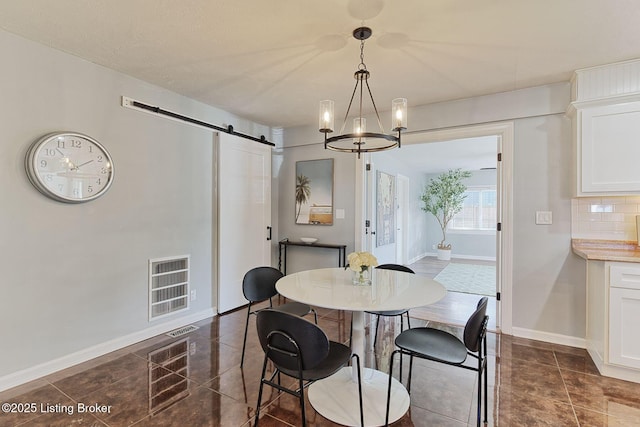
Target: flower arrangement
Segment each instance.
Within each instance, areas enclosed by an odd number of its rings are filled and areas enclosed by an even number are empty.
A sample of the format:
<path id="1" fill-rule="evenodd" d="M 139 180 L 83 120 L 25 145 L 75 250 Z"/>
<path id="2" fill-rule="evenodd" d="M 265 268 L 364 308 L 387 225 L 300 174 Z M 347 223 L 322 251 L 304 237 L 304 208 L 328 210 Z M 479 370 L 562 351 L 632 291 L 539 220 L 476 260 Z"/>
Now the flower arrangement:
<path id="1" fill-rule="evenodd" d="M 373 267 L 378 265 L 378 262 L 375 256 L 368 252 L 365 251 L 361 252 L 352 252 L 347 256 L 348 262 L 348 268 L 354 272 L 353 283 L 357 285 L 367 285 L 371 284 L 371 279 L 369 269 L 369 267 Z"/>
<path id="2" fill-rule="evenodd" d="M 368 252 L 364 251 L 362 252 L 354 252 L 350 253 L 347 257 L 348 263 L 348 267 L 355 272 L 367 271 L 369 267 L 378 265 L 378 262 L 375 256 Z"/>

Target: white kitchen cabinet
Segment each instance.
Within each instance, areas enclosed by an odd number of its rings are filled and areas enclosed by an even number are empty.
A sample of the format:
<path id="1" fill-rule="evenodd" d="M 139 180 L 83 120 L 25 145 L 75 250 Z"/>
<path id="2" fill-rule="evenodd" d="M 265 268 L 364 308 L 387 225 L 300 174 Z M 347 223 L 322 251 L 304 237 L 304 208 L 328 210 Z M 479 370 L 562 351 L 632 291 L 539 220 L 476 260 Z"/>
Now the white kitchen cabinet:
<path id="1" fill-rule="evenodd" d="M 609 284 L 609 363 L 629 367 L 640 369 L 640 266 L 613 265 L 610 267 Z"/>
<path id="2" fill-rule="evenodd" d="M 587 323 L 586 346 L 588 351 L 601 374 L 604 375 L 640 383 L 640 323 L 640 263 L 588 260 L 587 265 Z"/>
<path id="3" fill-rule="evenodd" d="M 576 109 L 576 131 L 578 182 L 577 196 L 640 194 L 640 168 L 637 163 L 640 158 L 640 101 L 617 104 L 593 106 Z"/>
<path id="4" fill-rule="evenodd" d="M 640 60 L 632 60 L 577 70 L 572 79 L 572 102 L 567 112 L 572 116 L 576 173 L 575 192 L 576 196 L 620 195 L 640 195 L 640 169 L 637 164 L 640 153 Z"/>

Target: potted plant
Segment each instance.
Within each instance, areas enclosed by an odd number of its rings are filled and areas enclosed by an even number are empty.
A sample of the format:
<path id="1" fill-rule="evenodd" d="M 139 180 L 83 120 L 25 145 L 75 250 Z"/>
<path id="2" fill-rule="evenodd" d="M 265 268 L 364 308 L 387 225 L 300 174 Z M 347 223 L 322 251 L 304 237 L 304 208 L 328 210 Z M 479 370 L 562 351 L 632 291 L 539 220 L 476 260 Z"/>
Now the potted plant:
<path id="1" fill-rule="evenodd" d="M 437 247 L 438 251 L 438 259 L 443 260 L 449 260 L 451 255 L 451 244 L 446 242 L 446 232 L 448 224 L 451 220 L 462 208 L 465 197 L 466 186 L 462 181 L 471 176 L 471 172 L 460 169 L 452 169 L 430 180 L 429 184 L 425 186 L 421 199 L 424 204 L 422 210 L 435 216 L 441 228 L 442 234 L 442 239 Z"/>

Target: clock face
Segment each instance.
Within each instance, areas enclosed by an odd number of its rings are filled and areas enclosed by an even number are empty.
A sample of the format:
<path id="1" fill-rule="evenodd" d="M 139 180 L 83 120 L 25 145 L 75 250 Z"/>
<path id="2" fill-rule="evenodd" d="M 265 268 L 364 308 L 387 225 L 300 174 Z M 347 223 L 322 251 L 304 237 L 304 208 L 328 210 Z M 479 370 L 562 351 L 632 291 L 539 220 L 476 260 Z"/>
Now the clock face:
<path id="1" fill-rule="evenodd" d="M 42 193 L 58 201 L 70 203 L 79 203 L 95 199 L 107 191 L 112 182 L 114 174 L 113 164 L 110 156 L 104 147 L 94 139 L 88 136 L 76 133 L 53 133 L 45 136 L 33 144 L 26 155 L 26 171 L 31 182 Z"/>

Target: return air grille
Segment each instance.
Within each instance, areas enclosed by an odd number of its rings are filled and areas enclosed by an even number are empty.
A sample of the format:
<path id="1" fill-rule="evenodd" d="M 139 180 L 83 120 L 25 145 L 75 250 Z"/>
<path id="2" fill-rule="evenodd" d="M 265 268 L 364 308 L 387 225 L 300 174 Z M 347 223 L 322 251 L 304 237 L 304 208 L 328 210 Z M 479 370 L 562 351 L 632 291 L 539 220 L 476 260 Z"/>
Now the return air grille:
<path id="1" fill-rule="evenodd" d="M 175 257 L 149 260 L 149 318 L 154 319 L 189 308 L 189 269 L 190 259 L 188 255 L 181 257 Z"/>
<path id="2" fill-rule="evenodd" d="M 173 338 L 178 337 L 187 334 L 198 329 L 198 327 L 194 325 L 187 325 L 189 326 L 182 327 L 167 333 L 165 334 Z"/>

